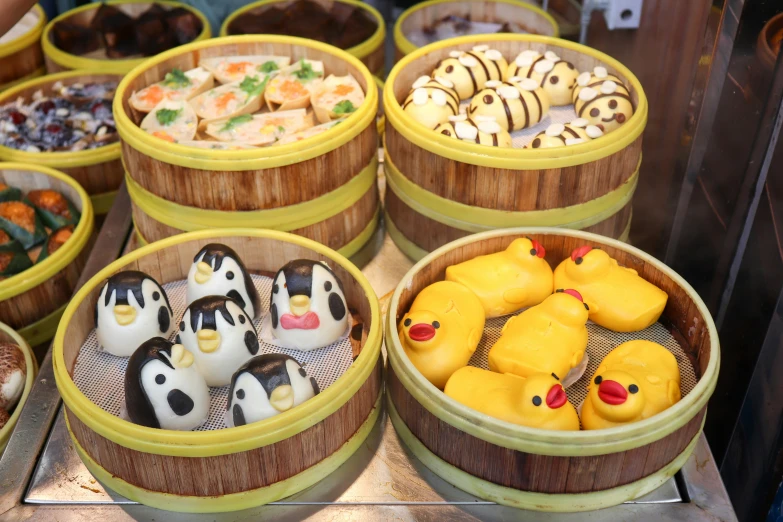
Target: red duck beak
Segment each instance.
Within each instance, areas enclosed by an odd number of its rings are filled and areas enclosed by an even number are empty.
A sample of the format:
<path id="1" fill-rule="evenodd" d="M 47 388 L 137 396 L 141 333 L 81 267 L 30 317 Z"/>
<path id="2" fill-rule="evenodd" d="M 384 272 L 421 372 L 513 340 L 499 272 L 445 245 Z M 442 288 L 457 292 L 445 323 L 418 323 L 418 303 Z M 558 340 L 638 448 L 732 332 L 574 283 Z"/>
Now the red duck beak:
<path id="1" fill-rule="evenodd" d="M 573 296 L 581 302 L 583 302 L 583 298 L 579 292 L 573 289 L 566 289 L 562 291 L 564 292 L 563 293 Z"/>
<path id="2" fill-rule="evenodd" d="M 611 405 L 622 405 L 627 399 L 627 392 L 621 384 L 615 381 L 609 380 L 604 380 L 599 384 L 598 392 L 599 398 L 604 402 Z"/>
<path id="3" fill-rule="evenodd" d="M 559 408 L 565 405 L 567 401 L 567 396 L 560 384 L 555 384 L 549 391 L 546 397 L 546 402 L 549 407 L 553 409 Z"/>
<path id="4" fill-rule="evenodd" d="M 537 241 L 533 239 L 531 239 L 532 247 L 534 248 L 536 252 L 536 256 L 539 258 L 544 258 L 546 253 L 546 251 L 544 247 Z"/>
<path id="5" fill-rule="evenodd" d="M 592 247 L 588 245 L 584 245 L 584 246 L 578 248 L 573 251 L 571 255 L 571 260 L 575 262 L 577 258 L 583 257 L 589 252 L 592 250 Z"/>
<path id="6" fill-rule="evenodd" d="M 408 334 L 411 340 L 420 342 L 427 341 L 433 338 L 436 333 L 436 329 L 432 325 L 423 323 L 421 324 L 416 324 L 410 327 Z"/>

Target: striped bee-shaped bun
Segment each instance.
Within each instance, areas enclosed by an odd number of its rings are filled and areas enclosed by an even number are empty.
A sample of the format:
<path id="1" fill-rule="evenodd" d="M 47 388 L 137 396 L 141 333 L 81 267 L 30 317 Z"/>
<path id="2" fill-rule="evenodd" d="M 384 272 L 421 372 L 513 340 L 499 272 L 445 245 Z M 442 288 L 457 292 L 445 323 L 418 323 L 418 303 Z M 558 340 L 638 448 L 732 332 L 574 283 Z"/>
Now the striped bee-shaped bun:
<path id="1" fill-rule="evenodd" d="M 532 126 L 538 123 L 545 117 L 549 110 L 549 97 L 535 80 L 513 77 L 504 82 L 493 80 L 486 82 L 486 87 L 473 98 L 468 109 L 468 115 L 476 121 L 479 116 L 494 117 L 502 129 L 511 132 Z"/>
<path id="2" fill-rule="evenodd" d="M 433 76 L 438 76 L 450 80 L 459 96 L 461 101 L 472 97 L 485 86 L 486 82 L 492 80 L 501 80 L 508 65 L 505 59 L 500 52 L 485 45 L 480 45 L 467 52 L 457 51 L 451 51 L 450 57 L 441 61 L 433 72 Z"/>
<path id="3" fill-rule="evenodd" d="M 453 116 L 450 117 L 448 122 L 438 125 L 434 130 L 441 134 L 455 139 L 472 142 L 483 145 L 499 147 L 512 147 L 512 139 L 509 133 L 502 128 L 493 117 L 479 116 L 476 121 L 469 118 L 464 114 Z"/>
<path id="4" fill-rule="evenodd" d="M 602 131 L 594 125 L 590 125 L 586 119 L 578 118 L 567 124 L 553 123 L 544 131 L 536 135 L 534 139 L 525 148 L 549 148 L 574 145 L 586 142 L 604 135 Z"/>
<path id="5" fill-rule="evenodd" d="M 457 115 L 459 108 L 459 99 L 452 82 L 437 75 L 434 79 L 428 76 L 422 76 L 415 81 L 410 92 L 403 103 L 403 110 L 412 116 L 415 120 L 429 128 L 434 129 L 439 124 L 447 121 L 449 116 Z"/>
<path id="6" fill-rule="evenodd" d="M 573 64 L 562 59 L 552 51 L 547 51 L 543 55 L 533 50 L 526 50 L 521 53 L 509 65 L 504 76 L 506 80 L 513 77 L 530 78 L 538 82 L 548 95 L 552 106 L 562 106 L 571 104 L 573 91 L 576 85 L 576 81 L 579 74 Z"/>
<path id="7" fill-rule="evenodd" d="M 629 90 L 617 76 L 608 73 L 604 67 L 595 67 L 592 73 L 585 72 L 578 77 L 573 96 L 575 110 L 578 117 L 587 119 L 589 123 L 597 126 L 606 133 L 618 128 L 632 116 L 634 109 Z"/>

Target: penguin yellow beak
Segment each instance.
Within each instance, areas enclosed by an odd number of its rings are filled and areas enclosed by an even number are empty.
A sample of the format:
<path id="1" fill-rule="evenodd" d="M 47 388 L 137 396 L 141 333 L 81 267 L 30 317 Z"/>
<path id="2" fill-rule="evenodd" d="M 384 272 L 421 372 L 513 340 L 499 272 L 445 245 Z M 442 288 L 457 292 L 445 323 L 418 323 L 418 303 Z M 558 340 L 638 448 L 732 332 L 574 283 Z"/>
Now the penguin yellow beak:
<path id="1" fill-rule="evenodd" d="M 297 295 L 290 298 L 289 302 L 289 306 L 292 314 L 296 316 L 302 316 L 306 314 L 310 309 L 310 298 L 306 296 L 302 295 Z"/>
<path id="2" fill-rule="evenodd" d="M 211 353 L 215 351 L 220 347 L 221 341 L 221 337 L 218 331 L 202 329 L 197 332 L 198 348 L 205 353 Z"/>
<path id="3" fill-rule="evenodd" d="M 208 264 L 202 261 L 197 264 L 195 276 L 195 281 L 199 284 L 203 284 L 209 281 L 213 273 L 212 267 Z"/>
<path id="4" fill-rule="evenodd" d="M 175 344 L 172 348 L 170 361 L 175 368 L 188 368 L 194 363 L 194 356 L 180 344 Z"/>
<path id="5" fill-rule="evenodd" d="M 118 305 L 114 307 L 113 312 L 117 323 L 122 326 L 126 326 L 134 322 L 136 317 L 136 310 L 132 306 L 126 305 Z"/>
<path id="6" fill-rule="evenodd" d="M 293 406 L 294 400 L 294 395 L 292 386 L 288 385 L 281 385 L 272 392 L 270 399 L 270 403 L 277 411 L 282 412 L 289 410 Z"/>

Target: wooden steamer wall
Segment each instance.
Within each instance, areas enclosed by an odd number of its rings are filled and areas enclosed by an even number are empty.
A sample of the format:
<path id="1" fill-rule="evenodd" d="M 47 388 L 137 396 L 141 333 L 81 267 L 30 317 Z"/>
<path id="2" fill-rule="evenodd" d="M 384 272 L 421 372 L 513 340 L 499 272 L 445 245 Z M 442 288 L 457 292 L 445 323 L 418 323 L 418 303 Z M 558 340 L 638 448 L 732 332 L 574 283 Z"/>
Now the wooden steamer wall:
<path id="1" fill-rule="evenodd" d="M 32 9 L 38 19 L 36 25 L 20 37 L 0 45 L 0 92 L 10 88 L 20 83 L 39 76 L 45 73 L 44 59 L 40 41 L 42 32 L 47 21 L 46 14 L 40 5 L 36 4 Z"/>

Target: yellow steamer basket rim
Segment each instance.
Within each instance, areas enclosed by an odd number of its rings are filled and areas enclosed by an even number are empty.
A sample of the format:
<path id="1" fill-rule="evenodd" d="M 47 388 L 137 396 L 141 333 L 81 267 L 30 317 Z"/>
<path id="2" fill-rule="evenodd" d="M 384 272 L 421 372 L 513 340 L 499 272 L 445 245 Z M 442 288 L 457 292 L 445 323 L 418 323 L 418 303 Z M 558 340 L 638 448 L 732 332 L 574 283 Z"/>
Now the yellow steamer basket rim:
<path id="1" fill-rule="evenodd" d="M 119 159 L 121 154 L 120 143 L 116 142 L 99 148 L 72 152 L 31 152 L 21 151 L 0 145 L 0 160 L 52 167 L 56 169 L 88 166 Z M 52 84 L 58 81 L 75 77 L 86 76 L 115 76 L 120 79 L 118 74 L 95 69 L 67 71 L 39 77 L 32 79 L 0 93 L 0 106 L 15 99 L 21 91 L 34 87 Z"/>
<path id="2" fill-rule="evenodd" d="M 56 47 L 49 35 L 55 24 L 82 12 L 98 8 L 101 4 L 95 3 L 88 3 L 82 6 L 66 11 L 49 22 L 44 29 L 41 38 L 41 45 L 45 55 L 59 65 L 71 69 L 92 69 L 99 68 L 105 73 L 124 74 L 130 69 L 144 62 L 147 58 L 115 59 L 105 59 L 87 58 L 66 52 Z M 211 38 L 211 29 L 208 19 L 197 9 L 190 5 L 173 0 L 109 0 L 101 2 L 110 5 L 142 4 L 161 3 L 168 6 L 184 8 L 196 15 L 202 23 L 202 30 L 194 41 L 202 41 Z"/>
<path id="3" fill-rule="evenodd" d="M 47 17 L 42 7 L 36 3 L 33 8 L 38 18 L 34 27 L 13 40 L 0 45 L 0 58 L 6 57 L 19 51 L 29 46 L 39 40 L 42 31 L 47 22 Z"/>
<path id="4" fill-rule="evenodd" d="M 19 295 L 37 286 L 52 277 L 72 262 L 84 248 L 89 240 L 94 226 L 94 217 L 91 199 L 84 189 L 69 176 L 59 171 L 44 166 L 9 162 L 0 162 L 0 172 L 7 170 L 27 171 L 41 174 L 62 181 L 75 190 L 81 201 L 81 218 L 68 242 L 49 257 L 18 274 L 12 276 L 0 282 L 0 301 Z"/>
<path id="5" fill-rule="evenodd" d="M 395 23 L 393 30 L 393 39 L 396 47 L 405 55 L 412 53 L 419 48 L 407 38 L 402 28 L 405 21 L 414 13 L 421 10 L 438 4 L 463 3 L 472 3 L 468 0 L 429 0 L 424 2 L 418 3 L 407 9 L 402 13 Z M 553 32 L 553 37 L 559 37 L 560 34 L 558 22 L 547 12 L 535 5 L 526 3 L 518 0 L 483 0 L 487 3 L 500 3 L 512 5 L 521 9 L 530 11 L 545 19 L 551 25 Z M 479 36 L 483 37 L 485 35 L 470 35 L 475 39 Z"/>
<path id="6" fill-rule="evenodd" d="M 658 260 L 638 249 L 610 238 L 586 232 L 543 227 L 528 227 L 513 229 L 500 229 L 462 238 L 436 250 L 414 265 L 397 286 L 389 305 L 386 326 L 386 342 L 389 361 L 399 379 L 411 395 L 430 412 L 443 421 L 466 433 L 499 446 L 528 453 L 557 456 L 592 456 L 624 451 L 645 445 L 660 439 L 686 424 L 705 406 L 716 386 L 720 357 L 719 339 L 714 323 L 708 309 L 696 292 L 682 277 Z M 480 241 L 512 235 L 537 235 L 576 237 L 592 243 L 602 244 L 630 253 L 663 272 L 687 292 L 704 318 L 712 347 L 707 368 L 692 391 L 672 407 L 648 419 L 609 429 L 560 432 L 516 425 L 479 413 L 447 396 L 425 379 L 405 355 L 397 331 L 396 315 L 402 292 L 411 285 L 414 277 L 432 262 L 446 253 Z"/>
<path id="7" fill-rule="evenodd" d="M 189 44 L 172 49 L 147 60 L 127 74 L 120 84 L 114 99 L 114 110 L 115 122 L 121 139 L 137 151 L 163 162 L 196 169 L 233 171 L 265 169 L 294 164 L 325 154 L 351 141 L 375 121 L 379 96 L 373 75 L 359 59 L 347 52 L 326 44 L 301 38 L 276 35 L 242 35 L 217 38 Z M 271 43 L 303 47 L 330 54 L 348 63 L 359 71 L 366 85 L 365 100 L 358 109 L 339 124 L 316 136 L 309 137 L 294 143 L 252 150 L 242 150 L 234 151 L 203 149 L 165 142 L 147 133 L 134 123 L 125 111 L 122 101 L 132 81 L 148 70 L 174 57 L 207 48 L 242 43 Z"/>
<path id="8" fill-rule="evenodd" d="M 11 433 L 14 429 L 31 390 L 35 376 L 38 371 L 38 365 L 31 348 L 29 344 L 25 339 L 9 326 L 4 323 L 0 322 L 0 331 L 8 335 L 24 354 L 26 369 L 25 383 L 23 392 L 13 412 L 3 428 L 0 431 L 0 453 L 6 444 Z"/>
<path id="9" fill-rule="evenodd" d="M 347 49 L 345 51 L 360 59 L 369 55 L 385 42 L 386 30 L 385 22 L 382 15 L 376 8 L 371 5 L 359 0 L 334 0 L 332 1 L 348 4 L 362 9 L 370 14 L 377 24 L 377 29 L 369 38 L 357 45 Z M 230 14 L 222 24 L 219 36 L 222 37 L 228 36 L 228 27 L 236 18 L 256 8 L 274 4 L 290 2 L 290 0 L 261 0 L 244 6 Z"/>
<path id="10" fill-rule="evenodd" d="M 389 123 L 404 137 L 413 144 L 433 153 L 461 162 L 475 165 L 513 170 L 544 170 L 584 164 L 604 158 L 629 146 L 642 134 L 646 124 L 648 112 L 648 103 L 640 82 L 630 70 L 617 60 L 592 48 L 562 39 L 536 35 L 506 34 L 492 34 L 459 37 L 437 42 L 420 48 L 402 58 L 395 66 L 387 78 L 383 93 L 384 112 Z M 615 70 L 630 83 L 632 90 L 638 94 L 639 100 L 634 113 L 622 127 L 596 139 L 567 147 L 528 149 L 490 147 L 463 141 L 457 143 L 452 139 L 433 132 L 417 122 L 403 110 L 394 93 L 394 87 L 402 71 L 413 62 L 433 52 L 462 45 L 472 45 L 495 42 L 516 42 L 524 44 L 542 44 L 555 46 L 593 57 Z"/>
<path id="11" fill-rule="evenodd" d="M 382 337 L 381 317 L 377 297 L 362 272 L 342 255 L 314 241 L 288 233 L 269 230 L 251 229 L 214 229 L 187 233 L 167 238 L 140 248 L 108 265 L 87 282 L 74 296 L 66 309 L 55 336 L 53 365 L 58 389 L 68 409 L 83 423 L 96 433 L 121 445 L 138 451 L 162 455 L 192 457 L 207 457 L 247 451 L 283 440 L 308 428 L 335 412 L 355 394 L 370 375 L 379 357 Z M 193 241 L 211 239 L 217 237 L 246 237 L 265 238 L 304 247 L 327 258 L 344 269 L 356 280 L 369 301 L 371 326 L 363 349 L 346 372 L 333 384 L 318 395 L 293 409 L 263 421 L 238 427 L 207 431 L 179 431 L 149 428 L 124 420 L 105 411 L 87 398 L 74 383 L 65 363 L 64 346 L 66 332 L 77 310 L 85 300 L 104 280 L 130 263 L 167 248 Z"/>

